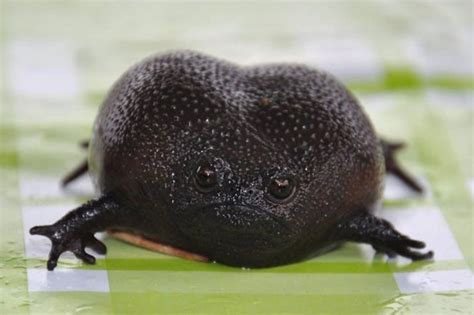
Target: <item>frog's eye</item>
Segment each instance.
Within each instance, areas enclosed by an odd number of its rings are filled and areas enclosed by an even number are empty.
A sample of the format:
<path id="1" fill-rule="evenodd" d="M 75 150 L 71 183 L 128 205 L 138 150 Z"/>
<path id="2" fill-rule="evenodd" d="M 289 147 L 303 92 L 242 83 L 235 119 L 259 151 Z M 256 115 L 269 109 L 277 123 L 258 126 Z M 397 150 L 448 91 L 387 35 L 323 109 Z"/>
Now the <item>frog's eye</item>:
<path id="1" fill-rule="evenodd" d="M 197 167 L 194 177 L 194 182 L 197 189 L 202 192 L 206 193 L 212 191 L 216 187 L 218 182 L 217 178 L 217 174 L 215 168 L 208 163 L 204 163 Z"/>
<path id="2" fill-rule="evenodd" d="M 279 203 L 287 201 L 291 197 L 293 196 L 295 190 L 295 186 L 293 178 L 288 177 L 277 177 L 271 179 L 267 188 L 267 194 L 270 200 L 270 201 Z"/>

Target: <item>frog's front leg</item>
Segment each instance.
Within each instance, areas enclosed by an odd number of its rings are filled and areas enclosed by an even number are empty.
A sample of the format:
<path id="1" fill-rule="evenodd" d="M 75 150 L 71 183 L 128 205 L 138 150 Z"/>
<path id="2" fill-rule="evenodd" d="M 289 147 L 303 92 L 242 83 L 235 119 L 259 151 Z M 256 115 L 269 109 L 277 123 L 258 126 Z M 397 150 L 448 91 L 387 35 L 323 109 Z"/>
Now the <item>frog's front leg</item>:
<path id="1" fill-rule="evenodd" d="M 391 223 L 364 211 L 359 213 L 352 218 L 338 225 L 336 229 L 336 239 L 344 241 L 351 241 L 370 244 L 377 251 L 385 252 L 389 257 L 393 257 L 399 255 L 415 260 L 429 259 L 433 257 L 433 251 L 422 253 L 412 249 L 420 249 L 425 247 L 425 243 L 421 241 L 411 239 L 397 231 Z"/>
<path id="2" fill-rule="evenodd" d="M 127 209 L 120 206 L 112 196 L 105 196 L 98 199 L 90 201 L 71 211 L 62 218 L 52 225 L 36 226 L 30 229 L 30 234 L 35 235 L 43 235 L 50 239 L 52 244 L 47 263 L 48 270 L 52 270 L 56 267 L 59 256 L 66 251 L 71 251 L 78 258 L 89 264 L 95 264 L 95 257 L 84 252 L 86 246 L 101 254 L 105 254 L 106 250 L 106 246 L 100 241 L 94 237 L 94 233 L 102 231 L 109 228 L 123 225 L 123 219 L 127 217 Z"/>

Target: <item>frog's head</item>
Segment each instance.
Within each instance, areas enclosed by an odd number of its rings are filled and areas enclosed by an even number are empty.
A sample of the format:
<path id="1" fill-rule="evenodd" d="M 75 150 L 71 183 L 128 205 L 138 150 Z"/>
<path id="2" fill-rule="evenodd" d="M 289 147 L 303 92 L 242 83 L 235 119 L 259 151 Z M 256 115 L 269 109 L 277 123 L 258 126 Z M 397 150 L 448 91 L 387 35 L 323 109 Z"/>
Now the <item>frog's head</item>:
<path id="1" fill-rule="evenodd" d="M 304 228 L 307 224 L 305 217 L 307 209 L 307 199 L 312 197 L 301 186 L 301 174 L 289 162 L 279 158 L 264 147 L 255 147 L 248 151 L 236 151 L 215 149 L 195 155 L 180 172 L 183 176 L 178 176 L 173 191 L 173 210 L 180 230 L 200 252 L 217 261 L 232 265 L 243 266 L 263 266 L 279 262 L 288 250 L 292 250 L 304 236 Z"/>

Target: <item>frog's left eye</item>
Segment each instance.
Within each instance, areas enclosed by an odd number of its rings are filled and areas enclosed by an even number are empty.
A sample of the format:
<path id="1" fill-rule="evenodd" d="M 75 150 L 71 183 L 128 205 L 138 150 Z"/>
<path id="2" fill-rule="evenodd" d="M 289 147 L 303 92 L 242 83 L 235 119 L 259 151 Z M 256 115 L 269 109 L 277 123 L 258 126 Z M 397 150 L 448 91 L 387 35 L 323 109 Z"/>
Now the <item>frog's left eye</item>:
<path id="1" fill-rule="evenodd" d="M 194 181 L 197 189 L 202 192 L 206 193 L 212 191 L 216 187 L 218 182 L 217 178 L 217 174 L 215 168 L 208 163 L 205 163 L 197 167 L 195 174 Z"/>
<path id="2" fill-rule="evenodd" d="M 291 197 L 292 197 L 295 191 L 295 184 L 293 179 L 289 177 L 275 177 L 277 178 L 272 178 L 267 188 L 267 191 L 269 199 L 274 202 L 278 202 L 278 203 L 287 201 Z"/>

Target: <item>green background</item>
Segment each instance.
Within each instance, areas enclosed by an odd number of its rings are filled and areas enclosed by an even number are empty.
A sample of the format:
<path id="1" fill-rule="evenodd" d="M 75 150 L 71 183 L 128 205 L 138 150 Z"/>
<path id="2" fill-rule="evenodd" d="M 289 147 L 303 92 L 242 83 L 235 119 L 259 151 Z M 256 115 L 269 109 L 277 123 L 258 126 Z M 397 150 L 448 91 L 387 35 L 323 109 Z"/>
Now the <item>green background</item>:
<path id="1" fill-rule="evenodd" d="M 473 181 L 473 117 L 472 2 L 419 1 L 415 2 L 340 1 L 336 2 L 197 2 L 1 1 L 1 32 L 0 183 L 1 244 L 0 255 L 0 313 L 174 313 L 255 314 L 278 313 L 296 314 L 337 313 L 440 314 L 473 312 L 473 289 L 405 294 L 401 293 L 393 276 L 394 272 L 473 269 L 473 197 L 468 184 Z M 307 63 L 330 71 L 348 85 L 364 106 L 379 133 L 388 137 L 407 141 L 410 147 L 399 155 L 405 166 L 428 183 L 430 193 L 421 197 L 411 196 L 388 200 L 383 203 L 384 210 L 430 206 L 439 207 L 465 259 L 404 264 L 389 262 L 378 256 L 369 262 L 362 259 L 358 245 L 348 244 L 334 252 L 302 263 L 260 270 L 245 270 L 181 260 L 135 248 L 106 238 L 109 254 L 94 266 L 86 266 L 73 259 L 64 259 L 58 267 L 73 269 L 107 270 L 110 292 L 28 292 L 27 269 L 44 269 L 45 260 L 25 256 L 22 210 L 26 206 L 80 204 L 90 195 L 69 193 L 51 196 L 38 194 L 26 197 L 21 191 L 22 178 L 59 178 L 84 157 L 76 145 L 80 140 L 88 138 L 97 109 L 111 84 L 132 64 L 152 53 L 182 48 L 198 50 L 243 64 L 281 61 Z M 62 64 L 73 65 L 76 92 L 58 97 L 50 86 L 42 91 L 42 85 L 49 78 L 23 78 L 18 64 L 18 48 L 23 55 L 20 63 L 32 62 L 27 71 L 45 74 L 50 66 L 58 72 Z M 22 88 L 22 79 L 30 84 Z M 23 56 L 30 46 L 30 55 Z"/>

